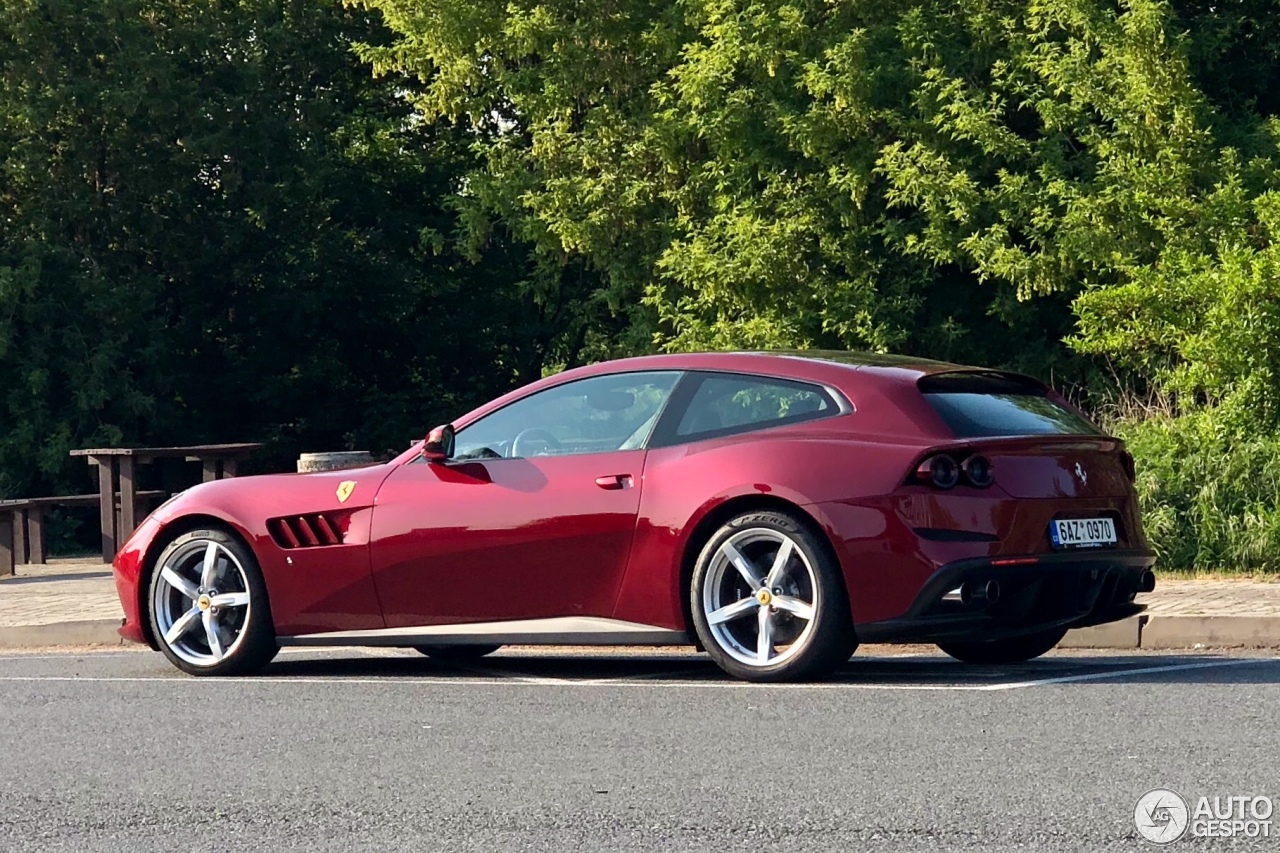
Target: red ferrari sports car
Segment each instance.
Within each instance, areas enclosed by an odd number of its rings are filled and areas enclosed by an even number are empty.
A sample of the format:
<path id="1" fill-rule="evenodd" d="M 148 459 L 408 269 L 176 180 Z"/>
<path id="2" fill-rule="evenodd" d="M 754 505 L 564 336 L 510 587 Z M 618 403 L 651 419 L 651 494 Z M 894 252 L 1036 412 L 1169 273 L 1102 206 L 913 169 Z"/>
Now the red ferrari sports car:
<path id="1" fill-rule="evenodd" d="M 817 351 L 664 355 L 595 364 L 541 380 L 479 407 L 389 462 L 355 470 L 249 477 L 205 483 L 175 496 L 144 521 L 114 560 L 115 577 L 126 618 L 120 634 L 158 649 L 188 674 L 244 674 L 269 663 L 282 645 L 376 645 L 412 648 L 445 661 L 479 657 L 505 644 L 696 644 L 733 677 L 763 681 L 816 677 L 847 660 L 859 643 L 931 642 L 961 661 L 991 663 L 1023 661 L 1050 651 L 1068 629 L 1113 621 L 1142 611 L 1134 596 L 1154 588 L 1153 563 L 1136 507 L 1133 458 L 1057 393 L 1026 376 L 916 359 Z"/>

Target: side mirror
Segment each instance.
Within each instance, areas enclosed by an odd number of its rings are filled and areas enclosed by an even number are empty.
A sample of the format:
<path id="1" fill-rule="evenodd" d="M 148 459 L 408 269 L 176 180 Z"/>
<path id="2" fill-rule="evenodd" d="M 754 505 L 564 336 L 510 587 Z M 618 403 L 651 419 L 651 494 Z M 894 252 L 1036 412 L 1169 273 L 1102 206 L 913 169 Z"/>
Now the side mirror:
<path id="1" fill-rule="evenodd" d="M 440 463 L 453 456 L 455 444 L 455 432 L 453 426 L 448 424 L 433 428 L 427 435 L 423 448 L 423 455 L 429 463 Z"/>

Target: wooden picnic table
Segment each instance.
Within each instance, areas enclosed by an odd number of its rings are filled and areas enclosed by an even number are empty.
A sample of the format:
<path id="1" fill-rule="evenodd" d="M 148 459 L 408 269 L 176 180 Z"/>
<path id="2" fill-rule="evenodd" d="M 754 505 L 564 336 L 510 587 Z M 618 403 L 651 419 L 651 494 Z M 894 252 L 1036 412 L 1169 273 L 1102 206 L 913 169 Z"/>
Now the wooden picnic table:
<path id="1" fill-rule="evenodd" d="M 58 507 L 96 506 L 100 501 L 100 494 L 50 496 L 0 500 L 0 576 L 12 575 L 17 564 L 46 565 L 47 553 L 44 530 L 44 518 L 46 511 Z M 136 492 L 137 506 L 145 507 L 147 503 L 157 504 L 167 496 L 162 489 Z"/>
<path id="2" fill-rule="evenodd" d="M 117 549 L 136 527 L 136 506 L 137 500 L 136 467 L 159 459 L 178 458 L 202 463 L 204 482 L 236 476 L 238 462 L 248 458 L 252 452 L 262 447 L 261 443 L 234 443 L 168 447 L 130 448 L 92 448 L 72 450 L 70 455 L 87 457 L 89 464 L 98 466 L 103 560 L 108 563 L 113 560 Z M 120 492 L 120 511 L 118 522 L 114 508 L 116 491 Z"/>

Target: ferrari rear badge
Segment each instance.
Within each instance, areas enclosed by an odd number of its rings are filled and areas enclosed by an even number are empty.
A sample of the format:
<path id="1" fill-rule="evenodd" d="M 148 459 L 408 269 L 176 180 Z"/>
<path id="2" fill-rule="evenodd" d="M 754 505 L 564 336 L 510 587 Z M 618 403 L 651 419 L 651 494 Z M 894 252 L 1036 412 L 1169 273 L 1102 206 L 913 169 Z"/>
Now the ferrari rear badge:
<path id="1" fill-rule="evenodd" d="M 343 481 L 338 486 L 336 492 L 337 499 L 341 503 L 345 503 L 353 493 L 357 483 L 354 481 Z"/>

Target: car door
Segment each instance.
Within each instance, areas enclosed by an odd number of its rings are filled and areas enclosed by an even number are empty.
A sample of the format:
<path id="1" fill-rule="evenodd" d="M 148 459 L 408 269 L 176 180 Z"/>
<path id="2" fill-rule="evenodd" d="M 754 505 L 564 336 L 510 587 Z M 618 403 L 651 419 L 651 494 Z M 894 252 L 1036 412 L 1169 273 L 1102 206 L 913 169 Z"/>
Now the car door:
<path id="1" fill-rule="evenodd" d="M 643 480 L 645 443 L 680 374 L 673 371 L 652 371 L 591 377 L 548 388 L 508 405 L 459 430 L 453 459 L 441 464 L 419 459 L 401 466 L 382 484 L 373 515 L 371 535 L 374 578 L 388 628 L 582 615 L 607 616 L 611 612 L 632 545 Z"/>

